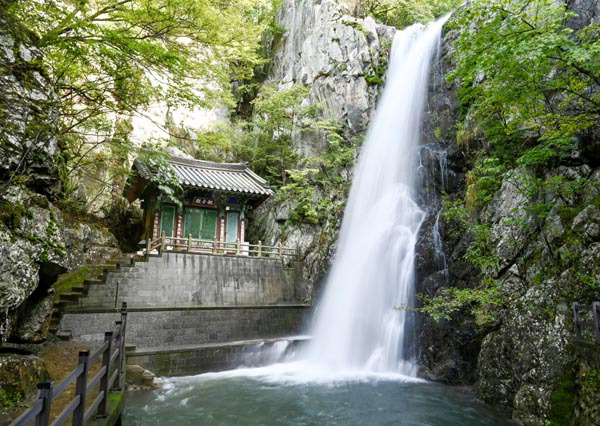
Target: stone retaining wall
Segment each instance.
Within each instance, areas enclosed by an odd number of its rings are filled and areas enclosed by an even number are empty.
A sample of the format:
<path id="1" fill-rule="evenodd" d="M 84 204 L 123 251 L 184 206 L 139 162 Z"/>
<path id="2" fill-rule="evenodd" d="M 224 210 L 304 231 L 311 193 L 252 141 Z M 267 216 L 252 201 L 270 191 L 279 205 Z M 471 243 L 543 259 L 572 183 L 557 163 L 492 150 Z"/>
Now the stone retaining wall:
<path id="1" fill-rule="evenodd" d="M 201 254 L 165 253 L 159 257 L 150 257 L 147 262 L 139 262 L 133 267 L 124 267 L 118 271 L 109 273 L 105 284 L 91 286 L 87 297 L 80 300 L 79 305 L 86 308 L 113 308 L 125 300 L 130 307 L 165 307 L 244 305 L 263 305 L 301 301 L 305 299 L 304 288 L 297 263 L 286 264 L 283 260 L 275 258 Z"/>
<path id="2" fill-rule="evenodd" d="M 275 306 L 254 306 L 213 308 L 207 307 L 178 308 L 132 309 L 128 312 L 126 339 L 126 345 L 133 345 L 137 348 L 166 347 L 262 338 L 277 337 L 299 334 L 302 330 L 304 318 L 308 310 L 306 305 L 277 305 Z M 59 332 L 63 334 L 70 334 L 74 341 L 99 342 L 104 339 L 104 331 L 112 329 L 116 320 L 120 319 L 120 313 L 106 311 L 88 312 L 66 312 L 62 319 Z"/>

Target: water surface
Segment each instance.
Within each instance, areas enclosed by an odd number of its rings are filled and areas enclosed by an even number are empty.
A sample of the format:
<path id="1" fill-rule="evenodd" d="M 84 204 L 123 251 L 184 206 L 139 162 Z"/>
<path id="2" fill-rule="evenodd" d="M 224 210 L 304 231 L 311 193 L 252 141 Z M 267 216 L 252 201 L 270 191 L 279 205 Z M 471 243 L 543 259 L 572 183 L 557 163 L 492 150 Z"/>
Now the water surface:
<path id="1" fill-rule="evenodd" d="M 252 369 L 165 379 L 162 389 L 128 393 L 124 420 L 126 425 L 156 425 L 299 426 L 337 425 L 342 426 L 391 425 L 413 426 L 500 425 L 512 425 L 508 421 L 477 400 L 462 388 L 449 387 L 398 375 L 358 375 L 350 373 L 332 378 L 313 380 L 316 376 L 309 374 L 305 377 L 279 372 L 273 375 L 273 366 L 266 369 Z"/>

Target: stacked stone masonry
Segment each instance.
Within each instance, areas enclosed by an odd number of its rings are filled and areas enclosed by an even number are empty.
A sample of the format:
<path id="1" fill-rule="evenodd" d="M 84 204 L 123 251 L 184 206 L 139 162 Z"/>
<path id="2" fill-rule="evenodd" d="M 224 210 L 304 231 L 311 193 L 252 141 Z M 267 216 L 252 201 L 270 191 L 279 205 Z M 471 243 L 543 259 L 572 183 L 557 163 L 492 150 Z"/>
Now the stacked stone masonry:
<path id="1" fill-rule="evenodd" d="M 298 333 L 302 330 L 303 319 L 308 307 L 302 305 L 283 305 L 279 306 L 265 306 L 225 308 L 195 308 L 134 310 L 128 313 L 126 343 L 137 348 L 168 347 L 261 338 L 279 337 Z M 89 313 L 68 313 L 63 316 L 60 327 L 61 332 L 70 334 L 73 340 L 78 341 L 101 342 L 104 337 L 104 331 L 113 328 L 114 322 L 120 319 L 120 314 L 107 312 Z"/>
<path id="2" fill-rule="evenodd" d="M 150 257 L 147 262 L 139 262 L 134 267 L 121 269 L 108 275 L 105 284 L 92 286 L 86 298 L 79 301 L 80 308 L 113 308 L 125 300 L 129 307 L 179 307 L 204 306 L 249 305 L 263 305 L 294 302 L 303 298 L 301 285 L 297 285 L 297 263 L 285 264 L 282 259 L 201 254 L 166 253 L 159 257 Z"/>

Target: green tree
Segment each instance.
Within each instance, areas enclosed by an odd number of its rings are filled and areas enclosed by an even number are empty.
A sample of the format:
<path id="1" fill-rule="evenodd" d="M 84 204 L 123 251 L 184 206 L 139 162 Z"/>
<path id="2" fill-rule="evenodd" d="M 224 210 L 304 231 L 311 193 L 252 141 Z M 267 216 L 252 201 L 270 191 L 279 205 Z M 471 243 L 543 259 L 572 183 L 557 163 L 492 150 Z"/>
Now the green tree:
<path id="1" fill-rule="evenodd" d="M 545 166 L 555 163 L 571 153 L 577 133 L 597 123 L 600 112 L 600 25 L 596 23 L 575 32 L 564 24 L 573 16 L 564 4 L 548 0 L 502 0 L 491 3 L 480 0 L 474 0 L 457 12 L 450 25 L 458 31 L 455 53 L 456 68 L 450 79 L 459 78 L 461 103 L 472 125 L 484 130 L 484 135 L 488 145 L 484 147 L 486 156 L 496 156 L 502 164 L 528 167 Z"/>
<path id="2" fill-rule="evenodd" d="M 255 66 L 263 62 L 258 52 L 261 34 L 272 20 L 273 11 L 269 0 L 232 0 L 227 2 L 205 0 L 8 0 L 5 13 L 31 31 L 36 36 L 36 45 L 44 54 L 41 64 L 53 83 L 61 102 L 61 120 L 59 128 L 62 144 L 68 161 L 65 173 L 67 177 L 99 162 L 114 166 L 120 165 L 132 148 L 127 139 L 127 119 L 155 101 L 174 106 L 207 106 L 217 102 L 232 104 L 231 81 L 249 78 Z"/>
<path id="3" fill-rule="evenodd" d="M 425 23 L 432 21 L 448 13 L 462 2 L 459 0 L 435 0 L 431 1 L 423 0 L 363 0 L 358 4 L 363 16 L 372 16 L 378 21 L 395 27 L 401 29 L 418 22 Z"/>
<path id="4" fill-rule="evenodd" d="M 316 123 L 320 106 L 306 105 L 302 102 L 308 95 L 310 88 L 303 86 L 297 85 L 285 90 L 279 90 L 273 85 L 264 85 L 253 102 L 254 115 L 251 121 L 247 123 L 246 144 L 248 148 L 246 155 L 253 168 L 271 179 L 272 183 L 276 186 L 285 185 L 288 174 L 286 170 L 296 168 L 301 160 L 300 151 L 300 136 L 303 132 L 316 131 Z"/>
<path id="5" fill-rule="evenodd" d="M 523 209 L 524 216 L 538 224 L 533 231 L 556 260 L 538 278 L 556 276 L 572 266 L 584 287 L 594 288 L 597 284 L 583 273 L 585 269 L 574 256 L 561 256 L 549 242 L 544 233 L 543 221 L 554 206 L 543 201 L 559 197 L 565 205 L 559 208 L 560 216 L 572 217 L 583 208 L 576 195 L 582 191 L 587 180 L 558 175 L 550 178 L 548 172 L 568 160 L 578 142 L 578 134 L 599 122 L 600 109 L 600 24 L 596 23 L 574 31 L 568 25 L 573 15 L 564 4 L 548 0 L 500 0 L 492 2 L 473 0 L 457 11 L 450 22 L 450 28 L 456 31 L 454 55 L 455 69 L 448 78 L 459 83 L 458 97 L 462 122 L 457 127 L 457 142 L 470 152 L 475 152 L 467 178 L 466 200 L 445 204 L 445 217 L 465 235 L 471 235 L 472 242 L 464 257 L 481 274 L 481 285 L 474 289 L 450 289 L 433 298 L 423 297 L 425 310 L 439 320 L 469 305 L 482 325 L 494 321 L 493 309 L 510 302 L 511 292 L 498 289 L 498 261 L 490 233 L 491 224 L 477 214 L 491 201 L 503 182 L 507 180 L 530 201 L 516 209 Z M 568 230 L 561 252 L 576 253 L 583 237 Z M 527 228 L 532 224 L 516 219 L 512 223 Z"/>

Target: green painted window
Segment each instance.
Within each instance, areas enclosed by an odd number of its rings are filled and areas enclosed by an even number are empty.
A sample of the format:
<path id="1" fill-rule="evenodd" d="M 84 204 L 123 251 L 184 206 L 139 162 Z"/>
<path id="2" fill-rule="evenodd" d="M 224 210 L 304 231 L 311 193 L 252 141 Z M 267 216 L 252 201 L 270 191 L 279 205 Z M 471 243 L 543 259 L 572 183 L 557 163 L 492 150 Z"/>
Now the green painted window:
<path id="1" fill-rule="evenodd" d="M 216 236 L 217 212 L 213 210 L 208 210 L 196 208 L 187 208 L 185 214 L 185 219 L 184 234 L 186 237 L 191 234 L 193 239 L 213 240 Z"/>
<path id="2" fill-rule="evenodd" d="M 227 212 L 226 219 L 226 236 L 225 238 L 227 243 L 233 243 L 237 242 L 238 238 L 238 226 L 239 212 Z"/>
<path id="3" fill-rule="evenodd" d="M 162 235 L 163 233 L 167 236 L 171 237 L 174 236 L 173 231 L 174 233 L 175 211 L 175 206 L 162 205 L 161 210 L 161 223 L 160 234 Z"/>

